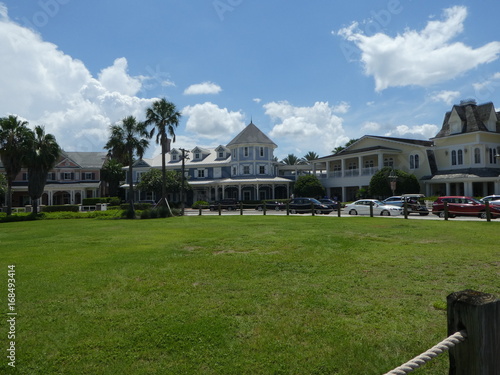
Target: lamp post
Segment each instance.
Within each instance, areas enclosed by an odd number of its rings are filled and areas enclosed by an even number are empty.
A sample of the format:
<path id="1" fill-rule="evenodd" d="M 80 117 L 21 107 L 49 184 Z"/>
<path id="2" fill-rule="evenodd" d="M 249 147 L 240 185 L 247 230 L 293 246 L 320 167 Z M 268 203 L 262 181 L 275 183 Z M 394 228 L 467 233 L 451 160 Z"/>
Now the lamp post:
<path id="1" fill-rule="evenodd" d="M 188 152 L 186 149 L 181 148 L 180 150 L 182 154 L 181 158 L 182 162 L 182 166 L 181 171 L 182 174 L 181 179 L 181 188 L 180 192 L 181 210 L 181 215 L 184 216 L 184 210 L 185 206 L 184 201 L 184 194 L 185 174 L 185 159 L 189 159 Z"/>
<path id="2" fill-rule="evenodd" d="M 398 178 L 394 170 L 395 169 L 392 169 L 388 177 L 390 182 L 390 186 L 392 193 L 393 197 L 395 194 L 396 186 L 397 182 L 397 178 Z"/>

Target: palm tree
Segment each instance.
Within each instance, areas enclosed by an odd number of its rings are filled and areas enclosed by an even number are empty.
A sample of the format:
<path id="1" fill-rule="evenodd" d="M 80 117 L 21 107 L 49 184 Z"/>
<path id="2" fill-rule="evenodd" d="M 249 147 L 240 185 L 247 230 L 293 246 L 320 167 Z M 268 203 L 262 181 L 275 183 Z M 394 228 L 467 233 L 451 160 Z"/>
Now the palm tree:
<path id="1" fill-rule="evenodd" d="M 172 138 L 172 141 L 175 142 L 175 128 L 178 126 L 181 115 L 176 109 L 176 105 L 163 98 L 154 102 L 151 107 L 146 110 L 146 125 L 155 124 L 150 133 L 151 138 L 157 131 L 156 142 L 157 144 L 161 144 L 162 162 L 162 204 L 166 204 L 166 169 L 165 154 L 169 151 L 168 138 L 169 134 Z"/>
<path id="2" fill-rule="evenodd" d="M 316 152 L 312 151 L 309 151 L 302 159 L 301 157 L 301 162 L 305 164 L 309 164 L 310 161 L 314 160 L 319 158 L 319 156 Z"/>
<path id="3" fill-rule="evenodd" d="M 48 173 L 55 165 L 60 155 L 61 151 L 59 146 L 55 138 L 52 134 L 45 134 L 44 127 L 40 126 L 36 126 L 28 139 L 27 146 L 27 151 L 24 163 L 28 170 L 28 193 L 32 201 L 33 209 L 33 213 L 38 213 L 38 200 L 42 195 L 46 184 Z"/>
<path id="4" fill-rule="evenodd" d="M 301 164 L 301 161 L 296 155 L 292 154 L 288 154 L 281 162 L 287 165 L 297 165 Z"/>
<path id="5" fill-rule="evenodd" d="M 0 119 L 0 158 L 4 167 L 7 181 L 7 191 L 6 195 L 7 215 L 11 215 L 12 209 L 12 184 L 18 174 L 21 170 L 26 147 L 26 141 L 28 138 L 31 131 L 27 126 L 29 124 L 25 121 L 18 120 L 17 116 L 10 116 Z"/>
<path id="6" fill-rule="evenodd" d="M 109 139 L 104 148 L 115 154 L 128 155 L 127 159 L 129 167 L 128 172 L 129 194 L 130 209 L 133 214 L 134 210 L 134 204 L 133 169 L 134 156 L 142 158 L 149 144 L 149 136 L 145 122 L 138 122 L 134 116 L 128 116 L 122 120 L 122 124 L 120 125 L 115 124 L 110 127 L 111 134 Z"/>

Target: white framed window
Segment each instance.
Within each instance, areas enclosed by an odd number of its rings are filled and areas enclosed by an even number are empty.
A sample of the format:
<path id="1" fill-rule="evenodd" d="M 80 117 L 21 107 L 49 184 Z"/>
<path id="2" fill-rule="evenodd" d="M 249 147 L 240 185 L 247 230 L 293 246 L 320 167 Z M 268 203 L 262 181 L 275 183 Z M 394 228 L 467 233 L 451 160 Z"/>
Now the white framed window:
<path id="1" fill-rule="evenodd" d="M 458 165 L 462 165 L 463 163 L 463 150 L 459 149 L 457 153 L 457 163 Z"/>
<path id="2" fill-rule="evenodd" d="M 62 172 L 61 175 L 61 180 L 74 180 L 74 173 L 72 172 Z"/>
<path id="3" fill-rule="evenodd" d="M 243 166 L 243 174 L 245 175 L 249 175 L 250 173 L 250 166 Z"/>
<path id="4" fill-rule="evenodd" d="M 410 155 L 410 169 L 418 169 L 419 167 L 419 155 L 417 154 L 413 155 Z"/>
<path id="5" fill-rule="evenodd" d="M 204 169 L 197 169 L 196 172 L 196 177 L 198 178 L 202 178 L 206 177 L 206 170 Z"/>
<path id="6" fill-rule="evenodd" d="M 392 157 L 388 157 L 390 158 L 384 158 L 384 167 L 393 167 L 394 165 L 394 161 Z"/>
<path id="7" fill-rule="evenodd" d="M 194 158 L 196 159 L 200 159 L 201 158 L 200 153 L 199 154 L 198 152 L 194 154 Z"/>
<path id="8" fill-rule="evenodd" d="M 259 166 L 259 174 L 263 174 L 267 173 L 265 171 L 265 166 Z"/>
<path id="9" fill-rule="evenodd" d="M 258 152 L 260 152 L 260 156 L 263 157 L 264 155 L 264 147 L 260 147 L 260 151 Z"/>
<path id="10" fill-rule="evenodd" d="M 175 154 L 170 155 L 172 156 L 172 161 L 177 161 L 178 160 L 178 156 L 179 155 Z"/>
<path id="11" fill-rule="evenodd" d="M 218 154 L 218 158 L 224 158 L 224 152 L 223 151 L 219 151 Z"/>
<path id="12" fill-rule="evenodd" d="M 237 169 L 238 168 L 234 167 L 232 169 L 232 175 L 235 176 L 237 175 Z"/>
<path id="13" fill-rule="evenodd" d="M 365 160 L 365 166 L 363 167 L 368 168 L 372 168 L 374 167 L 374 163 L 373 160 Z"/>
<path id="14" fill-rule="evenodd" d="M 489 148 L 489 160 L 490 164 L 497 164 L 497 160 L 496 155 L 497 155 L 497 151 L 494 147 L 490 147 L 492 148 Z"/>
<path id="15" fill-rule="evenodd" d="M 451 155 L 451 164 L 453 165 L 457 165 L 457 154 L 456 150 L 452 150 Z"/>
<path id="16" fill-rule="evenodd" d="M 82 180 L 95 180 L 95 173 L 91 172 L 83 172 L 82 175 Z"/>
<path id="17" fill-rule="evenodd" d="M 481 162 L 481 150 L 479 148 L 475 148 L 474 151 L 474 163 L 476 164 L 480 164 Z"/>
<path id="18" fill-rule="evenodd" d="M 244 147 L 244 156 L 247 157 L 249 156 L 249 149 L 248 147 Z"/>

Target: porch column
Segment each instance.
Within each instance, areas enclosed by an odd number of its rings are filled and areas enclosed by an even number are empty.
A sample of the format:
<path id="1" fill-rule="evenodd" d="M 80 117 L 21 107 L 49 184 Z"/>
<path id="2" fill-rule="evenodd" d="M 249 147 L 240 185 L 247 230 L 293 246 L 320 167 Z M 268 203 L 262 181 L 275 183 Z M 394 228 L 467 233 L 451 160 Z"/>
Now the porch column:
<path id="1" fill-rule="evenodd" d="M 238 184 L 238 200 L 240 201 L 242 200 L 241 191 L 241 184 Z"/>
<path id="2" fill-rule="evenodd" d="M 446 194 L 444 195 L 448 195 L 452 194 L 450 192 L 450 183 L 446 183 L 445 186 L 446 184 Z"/>
<path id="3" fill-rule="evenodd" d="M 384 166 L 383 161 L 383 155 L 380 151 L 378 154 L 378 170 L 381 170 L 383 167 Z"/>
<path id="4" fill-rule="evenodd" d="M 465 181 L 464 184 L 464 195 L 469 196 L 473 196 L 473 186 L 472 182 L 468 181 Z"/>
<path id="5" fill-rule="evenodd" d="M 341 169 L 342 177 L 345 177 L 345 170 L 346 172 L 345 163 L 345 159 L 341 159 Z"/>
<path id="6" fill-rule="evenodd" d="M 362 162 L 362 156 L 358 156 L 358 176 L 361 176 Z"/>

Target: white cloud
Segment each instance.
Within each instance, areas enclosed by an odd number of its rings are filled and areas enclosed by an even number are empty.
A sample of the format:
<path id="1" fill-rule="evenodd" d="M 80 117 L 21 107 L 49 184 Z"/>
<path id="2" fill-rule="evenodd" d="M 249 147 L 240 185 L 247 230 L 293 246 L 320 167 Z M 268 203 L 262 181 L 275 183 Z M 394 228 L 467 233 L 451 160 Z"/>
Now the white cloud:
<path id="1" fill-rule="evenodd" d="M 126 58 L 122 57 L 115 60 L 113 65 L 102 70 L 99 74 L 98 78 L 103 87 L 109 91 L 131 96 L 136 95 L 142 87 L 142 77 L 130 77 L 127 72 L 128 64 Z"/>
<path id="2" fill-rule="evenodd" d="M 7 9 L 0 4 L 0 71 L 0 116 L 12 114 L 25 118 L 32 125 L 45 125 L 47 132 L 55 135 L 58 142 L 65 150 L 101 151 L 107 138 L 109 125 L 116 122 L 129 115 L 133 115 L 139 118 L 143 117 L 145 109 L 155 99 L 142 99 L 134 95 L 141 89 L 142 77 L 131 77 L 127 72 L 127 60 L 123 58 L 116 59 L 112 66 L 102 70 L 96 80 L 81 61 L 74 59 L 58 49 L 56 45 L 42 40 L 40 35 L 11 21 L 7 16 Z"/>
<path id="3" fill-rule="evenodd" d="M 338 31 L 337 34 L 354 43 L 361 51 L 361 58 L 366 74 L 374 77 L 376 91 L 381 91 L 389 87 L 414 85 L 426 86 L 452 79 L 482 64 L 489 63 L 497 59 L 500 52 L 500 42 L 496 41 L 475 49 L 459 42 L 451 43 L 451 40 L 463 31 L 463 24 L 467 16 L 467 9 L 462 6 L 456 6 L 444 10 L 444 21 L 429 21 L 423 30 L 405 30 L 402 34 L 392 37 L 379 32 L 372 36 L 366 36 L 358 27 L 357 22 Z"/>
<path id="4" fill-rule="evenodd" d="M 342 101 L 337 105 L 332 107 L 332 111 L 336 113 L 344 114 L 348 112 L 350 108 L 350 106 L 348 102 Z"/>
<path id="5" fill-rule="evenodd" d="M 222 89 L 220 86 L 214 83 L 210 82 L 205 82 L 198 84 L 194 84 L 185 89 L 184 94 L 185 95 L 190 95 L 211 94 L 218 94 Z"/>
<path id="6" fill-rule="evenodd" d="M 437 101 L 437 102 L 441 101 L 447 104 L 448 105 L 452 105 L 455 101 L 456 99 L 460 97 L 460 92 L 456 91 L 450 91 L 444 90 L 433 94 L 431 98 L 433 101 Z"/>
<path id="7" fill-rule="evenodd" d="M 229 137 L 233 137 L 244 128 L 244 115 L 240 112 L 232 112 L 225 108 L 221 108 L 210 102 L 205 103 L 192 106 L 187 106 L 182 109 L 182 114 L 187 117 L 186 126 L 186 131 L 194 133 L 203 138 L 227 140 Z"/>
<path id="8" fill-rule="evenodd" d="M 500 73 L 498 72 L 491 76 L 483 79 L 482 81 L 472 84 L 475 91 L 475 96 L 478 100 L 482 101 L 491 100 L 491 98 L 500 86 Z"/>
<path id="9" fill-rule="evenodd" d="M 364 123 L 361 129 L 364 132 L 368 132 L 372 134 L 380 130 L 381 129 L 381 125 L 379 123 L 375 122 L 369 122 L 371 121 Z"/>
<path id="10" fill-rule="evenodd" d="M 349 139 L 345 135 L 342 123 L 343 119 L 333 114 L 336 108 L 331 106 L 326 102 L 317 102 L 311 107 L 296 107 L 285 101 L 281 102 L 271 102 L 264 105 L 265 113 L 275 121 L 279 123 L 274 126 L 270 133 L 270 137 L 280 145 L 295 144 L 297 151 L 300 155 L 309 151 L 316 151 L 319 155 L 329 153 L 335 147 L 343 144 Z"/>
<path id="11" fill-rule="evenodd" d="M 411 127 L 404 125 L 399 125 L 394 129 L 386 133 L 385 136 L 399 137 L 408 138 L 426 139 L 432 138 L 438 133 L 439 129 L 436 125 L 430 124 L 422 124 L 424 125 L 419 125 Z"/>
<path id="12" fill-rule="evenodd" d="M 257 98 L 253 98 L 255 99 L 251 99 L 256 103 L 260 103 L 262 100 L 263 99 Z"/>

